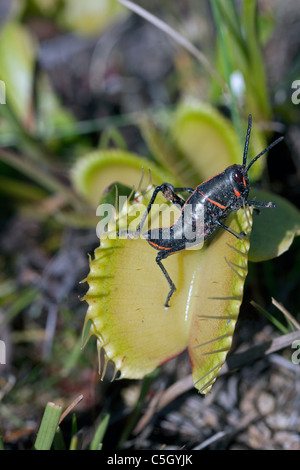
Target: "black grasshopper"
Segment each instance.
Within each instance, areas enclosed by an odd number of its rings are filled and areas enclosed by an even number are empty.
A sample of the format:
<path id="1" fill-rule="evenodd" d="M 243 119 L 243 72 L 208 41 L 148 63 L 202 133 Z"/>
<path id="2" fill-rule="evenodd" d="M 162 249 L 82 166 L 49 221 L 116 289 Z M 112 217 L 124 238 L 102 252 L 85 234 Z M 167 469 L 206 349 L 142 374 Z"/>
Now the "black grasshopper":
<path id="1" fill-rule="evenodd" d="M 152 247 L 158 250 L 156 261 L 164 275 L 170 287 L 164 307 L 169 307 L 169 301 L 176 289 L 174 284 L 162 262 L 162 260 L 191 246 L 204 241 L 219 227 L 228 231 L 240 240 L 245 236 L 244 232 L 236 233 L 224 224 L 221 220 L 226 218 L 231 211 L 235 211 L 246 205 L 250 205 L 256 208 L 274 208 L 276 204 L 248 200 L 249 186 L 248 171 L 254 162 L 284 138 L 280 137 L 263 150 L 246 166 L 252 119 L 249 114 L 248 126 L 244 149 L 242 165 L 235 164 L 202 183 L 195 188 L 184 187 L 176 188 L 166 182 L 155 188 L 150 201 L 135 232 L 131 232 L 131 236 L 138 236 L 141 232 L 146 219 L 159 192 L 168 200 L 180 207 L 180 213 L 175 223 L 169 226 L 149 230 L 142 235 Z M 185 201 L 176 193 L 190 192 L 189 196 Z M 199 213 L 204 214 L 202 226 L 199 231 Z"/>

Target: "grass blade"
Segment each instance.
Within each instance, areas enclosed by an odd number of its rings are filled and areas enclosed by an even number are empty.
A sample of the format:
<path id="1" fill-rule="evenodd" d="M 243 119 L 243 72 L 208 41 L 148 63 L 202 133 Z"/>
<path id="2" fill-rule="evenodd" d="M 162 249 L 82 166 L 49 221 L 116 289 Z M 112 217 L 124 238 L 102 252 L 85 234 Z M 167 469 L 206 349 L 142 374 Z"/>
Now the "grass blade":
<path id="1" fill-rule="evenodd" d="M 100 423 L 96 431 L 93 439 L 90 445 L 90 450 L 101 450 L 102 448 L 102 442 L 109 422 L 110 416 L 109 414 L 105 414 L 102 418 Z"/>
<path id="2" fill-rule="evenodd" d="M 220 47 L 222 52 L 222 56 L 224 61 L 225 71 L 225 80 L 226 80 L 230 95 L 231 105 L 232 118 L 235 130 L 241 142 L 243 142 L 243 138 L 244 139 L 239 116 L 238 105 L 236 97 L 232 89 L 231 82 L 231 75 L 232 73 L 230 61 L 226 45 L 223 28 L 224 27 L 224 23 L 222 19 L 221 13 L 218 2 L 214 0 L 211 3 L 213 14 L 215 20 L 217 32 L 218 34 Z"/>
<path id="3" fill-rule="evenodd" d="M 254 301 L 252 301 L 250 302 L 253 307 L 263 315 L 280 331 L 284 334 L 288 334 L 289 333 L 289 329 L 284 326 L 279 320 L 258 304 Z"/>
<path id="4" fill-rule="evenodd" d="M 35 450 L 48 450 L 51 448 L 56 431 L 62 411 L 62 407 L 51 402 L 48 402 L 46 406 L 45 410 L 39 430 L 37 436 L 34 446 Z"/>

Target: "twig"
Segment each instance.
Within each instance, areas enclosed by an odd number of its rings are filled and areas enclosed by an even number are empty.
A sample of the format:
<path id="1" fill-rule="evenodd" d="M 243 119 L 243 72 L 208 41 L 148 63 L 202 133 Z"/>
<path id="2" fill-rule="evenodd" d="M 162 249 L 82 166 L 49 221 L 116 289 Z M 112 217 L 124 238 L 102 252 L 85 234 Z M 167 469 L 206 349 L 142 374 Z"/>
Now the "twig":
<path id="1" fill-rule="evenodd" d="M 272 304 L 280 310 L 290 321 L 295 327 L 298 330 L 300 330 L 300 325 L 297 321 L 285 308 L 284 306 L 277 301 L 272 297 Z"/>
<path id="2" fill-rule="evenodd" d="M 83 396 L 81 393 L 79 396 L 75 398 L 62 414 L 59 420 L 58 426 L 59 425 L 60 425 L 63 420 L 73 409 L 83 398 Z"/>
<path id="3" fill-rule="evenodd" d="M 230 439 L 237 434 L 242 432 L 243 430 L 248 428 L 250 424 L 254 423 L 256 420 L 261 419 L 257 412 L 253 412 L 244 418 L 236 428 L 230 429 L 223 431 L 218 432 L 201 443 L 191 450 L 202 450 L 206 448 L 210 445 L 215 443 L 223 439 Z"/>
<path id="4" fill-rule="evenodd" d="M 134 429 L 133 430 L 133 435 L 138 435 L 144 428 L 149 422 L 156 411 L 158 402 L 160 401 L 160 399 L 164 392 L 163 390 L 159 390 L 153 397 L 150 402 L 144 414 L 138 422 Z"/>
<path id="5" fill-rule="evenodd" d="M 229 357 L 222 372 L 224 373 L 228 371 L 233 370 L 253 361 L 261 358 L 265 355 L 268 355 L 289 346 L 296 340 L 300 340 L 300 331 L 296 331 L 294 332 L 282 335 L 276 338 L 271 341 L 260 344 L 248 349 L 247 351 L 241 353 L 237 353 Z"/>
<path id="6" fill-rule="evenodd" d="M 177 397 L 193 388 L 193 379 L 192 374 L 191 374 L 176 382 L 167 389 L 163 394 L 158 403 L 158 405 L 157 410 L 161 410 L 171 402 L 177 398 Z"/>

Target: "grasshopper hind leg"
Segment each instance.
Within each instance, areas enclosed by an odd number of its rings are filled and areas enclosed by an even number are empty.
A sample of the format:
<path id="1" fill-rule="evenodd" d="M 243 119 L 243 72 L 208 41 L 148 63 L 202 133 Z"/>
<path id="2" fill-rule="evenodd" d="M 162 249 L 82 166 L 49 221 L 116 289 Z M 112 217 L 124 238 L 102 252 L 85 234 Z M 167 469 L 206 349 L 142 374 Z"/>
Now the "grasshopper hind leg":
<path id="1" fill-rule="evenodd" d="M 170 255 L 165 250 L 161 250 L 156 257 L 156 262 L 160 268 L 170 287 L 170 290 L 167 296 L 165 303 L 165 307 L 168 308 L 170 307 L 169 302 L 172 296 L 176 290 L 176 287 L 168 273 L 161 260 L 166 258 Z"/>

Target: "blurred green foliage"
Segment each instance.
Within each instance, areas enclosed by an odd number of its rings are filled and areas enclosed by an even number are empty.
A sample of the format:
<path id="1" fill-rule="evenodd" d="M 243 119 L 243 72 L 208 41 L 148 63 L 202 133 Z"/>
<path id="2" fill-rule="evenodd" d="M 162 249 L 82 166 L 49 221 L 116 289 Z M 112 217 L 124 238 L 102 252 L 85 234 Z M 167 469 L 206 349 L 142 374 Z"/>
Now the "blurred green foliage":
<path id="1" fill-rule="evenodd" d="M 260 9 L 256 1 L 244 0 L 239 10 L 233 0 L 225 2 L 213 0 L 206 6 L 200 2 L 189 2 L 188 20 L 168 1 L 165 6 L 156 1 L 155 7 L 167 20 L 177 21 L 177 29 L 189 31 L 189 24 L 197 28 L 190 33 L 190 40 L 199 44 L 219 79 L 212 76 L 183 49 L 175 49 L 171 69 L 162 79 L 169 100 L 159 97 L 153 105 L 137 107 L 133 112 L 131 106 L 136 95 L 143 95 L 144 90 L 127 77 L 130 56 L 122 63 L 121 51 L 111 63 L 107 58 L 113 49 L 121 45 L 124 29 L 134 34 L 136 19 L 115 0 L 22 0 L 7 3 L 6 16 L 0 27 L 0 79 L 5 83 L 5 104 L 0 104 L 0 220 L 4 229 L 15 216 L 20 222 L 20 234 L 10 251 L 2 244 L 0 259 L 0 304 L 5 314 L 4 320 L 0 318 L 0 337 L 6 327 L 15 352 L 11 367 L 14 385 L 3 375 L 4 393 L 0 406 L 4 438 L 15 428 L 27 428 L 23 405 L 30 404 L 35 410 L 34 415 L 38 417 L 49 399 L 64 396 L 61 400 L 65 407 L 74 391 L 85 386 L 87 377 L 92 384 L 90 365 L 93 361 L 93 349 L 86 348 L 84 356 L 79 349 L 83 312 L 74 312 L 74 302 L 70 303 L 69 293 L 55 302 L 59 319 L 54 327 L 55 335 L 47 358 L 42 351 L 48 331 L 49 308 L 43 302 L 45 294 L 36 281 L 45 276 L 44 269 L 52 259 L 71 248 L 65 241 L 69 233 L 93 230 L 97 222 L 94 209 L 95 193 L 91 194 L 91 182 L 87 176 L 91 153 L 99 157 L 99 169 L 105 167 L 110 180 L 99 189 L 118 181 L 125 185 L 130 183 L 109 160 L 110 150 L 121 149 L 130 168 L 138 169 L 140 162 L 136 154 L 143 155 L 149 166 L 157 169 L 157 176 L 168 173 L 177 181 L 193 185 L 233 162 L 239 163 L 248 113 L 253 113 L 255 123 L 251 154 L 260 150 L 275 131 L 296 127 L 300 117 L 299 108 L 291 102 L 289 94 L 292 81 L 299 78 L 300 64 L 299 54 L 293 57 L 280 82 L 269 83 L 267 61 L 262 50 L 279 27 L 279 12 L 266 6 Z M 99 93 L 89 98 L 90 58 L 86 59 L 86 79 L 75 85 L 76 97 L 84 89 L 82 103 L 89 102 L 86 113 L 81 114 L 66 98 L 71 86 L 67 76 L 73 62 L 64 61 L 65 72 L 56 79 L 41 62 L 41 52 L 51 39 L 63 39 L 59 46 L 52 45 L 56 62 L 61 47 L 69 48 L 68 35 L 72 37 L 72 44 L 84 44 L 90 40 L 96 53 L 98 41 L 109 41 L 108 56 L 92 55 L 100 70 L 105 69 L 99 80 Z M 262 214 L 254 221 L 253 258 L 260 260 L 267 244 L 272 257 L 288 249 L 295 235 L 299 234 L 299 210 L 280 197 L 278 201 L 279 209 L 273 238 L 265 237 L 266 232 L 272 232 L 271 214 Z M 295 288 L 300 259 L 297 251 L 293 269 L 285 287 L 286 266 L 265 264 L 266 275 L 259 296 L 263 298 L 263 287 L 269 293 L 272 289 L 272 279 L 277 292 L 281 273 L 283 294 Z M 275 182 L 283 197 L 289 196 L 296 205 L 300 198 L 293 184 L 289 188 L 279 184 L 277 177 Z M 252 176 L 253 182 L 261 178 L 265 189 L 272 189 L 261 161 Z M 95 435 L 92 447 L 99 448 L 108 423 L 107 416 Z M 46 265 L 33 268 L 24 262 L 26 255 L 33 264 L 38 251 Z M 25 220 L 30 222 L 39 235 L 27 236 Z M 287 162 L 294 161 L 288 147 L 279 146 Z M 72 177 L 80 162 L 84 161 L 85 173 Z M 123 82 L 131 91 L 122 102 Z M 260 268 L 255 267 L 249 281 L 249 287 Z M 145 66 L 156 59 L 153 51 L 153 57 L 145 58 Z M 115 93 L 108 94 L 105 79 Z M 279 166 L 288 166 L 280 155 Z M 295 176 L 289 174 L 286 181 L 292 182 Z M 296 302 L 291 305 L 295 312 L 299 309 Z M 74 285 L 81 277 L 79 268 Z M 288 228 L 284 215 L 289 213 Z M 104 152 L 106 156 L 105 163 L 100 159 Z M 82 241 L 81 251 L 88 250 Z M 150 10 L 153 4 L 144 2 Z M 119 44 L 114 38 L 120 34 Z"/>

